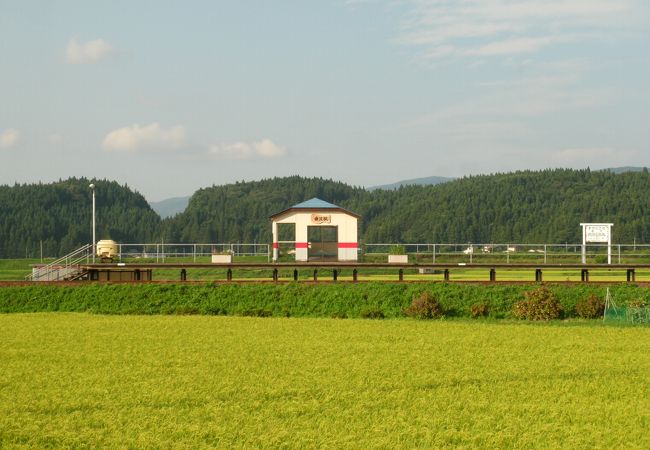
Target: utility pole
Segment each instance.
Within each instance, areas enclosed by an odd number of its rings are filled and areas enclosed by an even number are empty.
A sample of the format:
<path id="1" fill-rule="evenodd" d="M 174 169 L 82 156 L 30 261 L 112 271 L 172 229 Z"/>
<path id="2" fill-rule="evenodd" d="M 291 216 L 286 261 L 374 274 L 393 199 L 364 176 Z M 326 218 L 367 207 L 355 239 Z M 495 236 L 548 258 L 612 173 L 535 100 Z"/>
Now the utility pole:
<path id="1" fill-rule="evenodd" d="M 95 263 L 96 251 L 96 221 L 95 214 L 96 210 L 95 189 L 95 185 L 91 183 L 89 186 L 92 192 L 92 258 L 93 264 Z"/>

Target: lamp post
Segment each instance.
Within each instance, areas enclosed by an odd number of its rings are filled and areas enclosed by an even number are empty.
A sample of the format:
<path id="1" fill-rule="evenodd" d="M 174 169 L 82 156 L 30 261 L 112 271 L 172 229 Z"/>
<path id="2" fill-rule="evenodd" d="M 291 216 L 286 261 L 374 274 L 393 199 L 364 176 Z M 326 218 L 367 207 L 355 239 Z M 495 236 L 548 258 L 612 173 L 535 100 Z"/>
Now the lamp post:
<path id="1" fill-rule="evenodd" d="M 92 192 L 92 258 L 93 264 L 95 263 L 96 247 L 96 231 L 95 208 L 95 185 L 91 183 L 89 186 Z"/>

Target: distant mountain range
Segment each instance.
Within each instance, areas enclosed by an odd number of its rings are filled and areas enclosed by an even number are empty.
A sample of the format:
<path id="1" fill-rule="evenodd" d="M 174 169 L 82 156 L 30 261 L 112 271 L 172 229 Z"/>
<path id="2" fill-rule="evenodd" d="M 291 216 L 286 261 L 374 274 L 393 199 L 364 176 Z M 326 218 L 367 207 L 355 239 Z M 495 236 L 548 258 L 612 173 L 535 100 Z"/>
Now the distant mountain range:
<path id="1" fill-rule="evenodd" d="M 647 167 L 639 167 L 626 166 L 622 167 L 605 169 L 617 174 L 629 172 L 640 172 L 647 171 Z"/>
<path id="2" fill-rule="evenodd" d="M 177 197 L 171 198 L 156 202 L 149 202 L 151 207 L 161 218 L 165 218 L 172 217 L 177 214 L 182 213 L 186 208 L 189 202 L 190 196 L 183 197 Z"/>
<path id="3" fill-rule="evenodd" d="M 399 188 L 403 186 L 422 185 L 436 185 L 448 182 L 457 179 L 452 177 L 431 176 L 429 177 L 417 178 L 400 181 L 390 184 L 369 187 L 366 189 L 370 191 L 378 189 L 389 190 L 394 190 Z"/>

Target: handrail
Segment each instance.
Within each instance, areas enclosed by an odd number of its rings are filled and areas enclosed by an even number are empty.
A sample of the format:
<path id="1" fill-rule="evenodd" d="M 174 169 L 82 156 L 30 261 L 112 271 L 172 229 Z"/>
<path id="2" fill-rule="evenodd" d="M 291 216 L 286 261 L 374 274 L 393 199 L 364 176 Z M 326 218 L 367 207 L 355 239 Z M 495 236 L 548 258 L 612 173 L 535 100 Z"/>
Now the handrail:
<path id="1" fill-rule="evenodd" d="M 62 266 L 67 269 L 84 261 L 84 260 L 88 261 L 92 255 L 93 245 L 91 244 L 87 244 L 70 253 L 46 265 L 32 271 L 32 273 L 25 276 L 25 280 L 28 281 L 40 280 L 44 277 L 47 277 L 47 281 L 58 281 L 62 278 L 60 274 L 57 266 Z M 56 275 L 53 279 L 51 275 L 56 271 Z"/>

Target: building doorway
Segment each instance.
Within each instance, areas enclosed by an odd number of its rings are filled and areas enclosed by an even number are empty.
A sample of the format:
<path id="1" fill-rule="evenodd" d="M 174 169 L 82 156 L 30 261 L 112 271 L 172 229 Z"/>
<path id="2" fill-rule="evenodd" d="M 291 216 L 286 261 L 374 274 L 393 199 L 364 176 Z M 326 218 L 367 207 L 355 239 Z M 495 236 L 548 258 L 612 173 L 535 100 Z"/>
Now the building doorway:
<path id="1" fill-rule="evenodd" d="M 308 226 L 308 241 L 310 244 L 308 251 L 308 260 L 336 260 L 338 257 L 338 226 Z"/>

